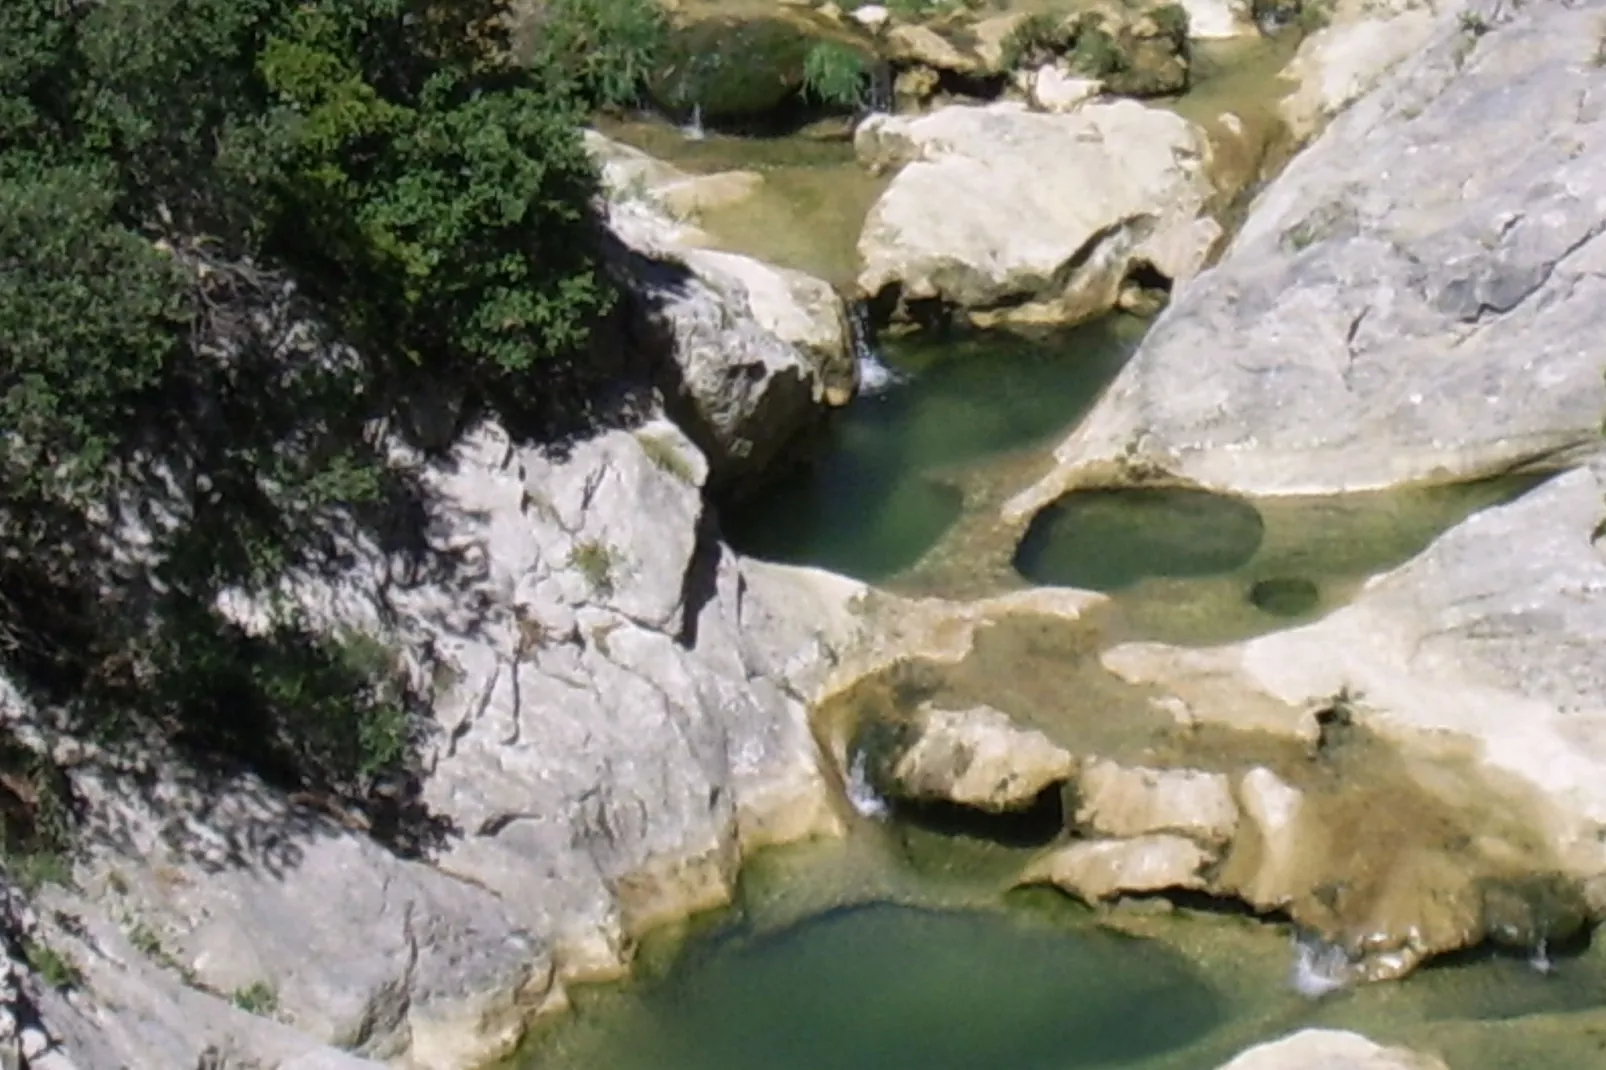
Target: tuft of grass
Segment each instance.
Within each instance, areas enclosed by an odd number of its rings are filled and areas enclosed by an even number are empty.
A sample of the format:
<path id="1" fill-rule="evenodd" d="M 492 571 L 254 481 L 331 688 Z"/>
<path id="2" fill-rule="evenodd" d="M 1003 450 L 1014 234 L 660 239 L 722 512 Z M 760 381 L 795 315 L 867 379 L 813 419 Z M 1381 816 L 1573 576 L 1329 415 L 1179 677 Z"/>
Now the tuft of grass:
<path id="1" fill-rule="evenodd" d="M 868 79 L 868 66 L 864 57 L 856 50 L 838 42 L 822 41 L 813 45 L 805 55 L 803 71 L 803 86 L 805 94 L 821 104 L 844 109 L 858 108 L 864 101 Z"/>
<path id="2" fill-rule="evenodd" d="M 64 990 L 79 987 L 82 982 L 82 973 L 74 961 L 65 954 L 37 941 L 27 940 L 23 943 L 24 956 L 28 964 L 45 984 L 53 988 Z"/>
<path id="3" fill-rule="evenodd" d="M 1482 37 L 1492 30 L 1492 26 L 1481 14 L 1471 11 L 1462 11 L 1457 20 L 1463 33 L 1474 39 Z"/>
<path id="4" fill-rule="evenodd" d="M 271 1017 L 278 1011 L 279 999 L 277 991 L 271 984 L 260 980 L 235 990 L 231 997 L 232 1004 L 237 1008 L 248 1013 L 264 1017 Z"/>
<path id="5" fill-rule="evenodd" d="M 693 484 L 696 478 L 694 469 L 674 441 L 666 437 L 644 433 L 635 436 L 646 456 L 660 469 L 687 484 Z"/>
<path id="6" fill-rule="evenodd" d="M 570 551 L 569 564 L 580 572 L 593 594 L 605 598 L 611 596 L 615 590 L 615 571 L 619 562 L 617 550 L 598 540 L 587 540 L 578 544 Z"/>
<path id="7" fill-rule="evenodd" d="M 166 956 L 159 935 L 153 927 L 143 920 L 137 920 L 127 929 L 125 934 L 131 946 L 142 955 L 155 960 L 164 960 Z"/>

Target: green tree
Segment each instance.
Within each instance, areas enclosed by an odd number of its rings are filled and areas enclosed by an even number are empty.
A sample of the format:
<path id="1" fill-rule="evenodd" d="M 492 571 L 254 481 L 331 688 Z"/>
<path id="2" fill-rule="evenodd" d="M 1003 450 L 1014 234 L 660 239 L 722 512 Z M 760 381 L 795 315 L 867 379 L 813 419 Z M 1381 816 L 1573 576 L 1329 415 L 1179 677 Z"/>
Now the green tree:
<path id="1" fill-rule="evenodd" d="M 429 503 L 414 473 L 390 460 L 382 435 L 408 434 L 415 403 L 445 388 L 463 399 L 462 425 L 488 414 L 531 433 L 583 411 L 589 331 L 609 306 L 592 209 L 599 187 L 578 132 L 588 106 L 638 86 L 657 25 L 626 9 L 568 0 L 554 11 L 549 40 L 589 41 L 617 15 L 635 34 L 598 53 L 536 51 L 529 66 L 513 64 L 502 8 L 489 0 L 114 0 L 88 4 L 11 0 L 0 6 L 0 570 L 0 669 L 35 696 L 103 729 L 140 722 L 293 783 L 320 784 L 359 798 L 381 777 L 403 767 L 420 722 L 392 667 L 361 637 L 322 635 L 289 611 L 248 635 L 216 610 L 223 591 L 270 595 L 289 574 L 340 565 L 336 551 L 358 534 L 391 548 L 422 537 Z"/>

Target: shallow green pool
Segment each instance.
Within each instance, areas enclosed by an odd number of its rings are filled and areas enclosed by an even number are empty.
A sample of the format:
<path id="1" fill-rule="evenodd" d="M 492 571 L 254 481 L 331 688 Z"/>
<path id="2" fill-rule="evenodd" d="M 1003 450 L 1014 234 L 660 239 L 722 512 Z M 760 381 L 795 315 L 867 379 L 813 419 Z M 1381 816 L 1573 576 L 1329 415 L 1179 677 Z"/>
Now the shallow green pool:
<path id="1" fill-rule="evenodd" d="M 1044 441 L 1078 420 L 1124 362 L 1146 327 L 1144 321 L 1116 316 L 1087 327 L 1030 340 L 999 333 L 888 342 L 884 357 L 906 380 L 884 392 L 859 399 L 832 420 L 806 462 L 721 515 L 726 536 L 737 550 L 764 559 L 821 566 L 867 580 L 882 580 L 913 564 L 960 515 L 961 493 L 943 479 L 943 470 Z"/>
<path id="2" fill-rule="evenodd" d="M 1317 497 L 1284 497 L 1249 500 L 1184 489 L 1137 488 L 1073 493 L 1037 515 L 1015 553 L 1015 567 L 1028 582 L 1078 587 L 1114 593 L 1135 635 L 1178 642 L 1224 641 L 1306 620 L 1347 602 L 1366 578 L 1404 563 L 1427 547 L 1432 539 L 1476 510 L 1506 501 L 1534 486 L 1539 477 L 1520 476 L 1463 485 Z"/>
<path id="3" fill-rule="evenodd" d="M 1036 922 L 1028 916 L 992 911 L 938 911 L 884 904 L 843 908 L 763 936 L 734 930 L 695 948 L 668 978 L 644 992 L 610 1029 L 541 1066 L 603 1070 L 1061 1070 L 1120 1065 L 1194 1041 L 1219 1023 L 1219 1001 L 1185 959 L 1157 944 L 1090 929 L 1078 931 Z"/>

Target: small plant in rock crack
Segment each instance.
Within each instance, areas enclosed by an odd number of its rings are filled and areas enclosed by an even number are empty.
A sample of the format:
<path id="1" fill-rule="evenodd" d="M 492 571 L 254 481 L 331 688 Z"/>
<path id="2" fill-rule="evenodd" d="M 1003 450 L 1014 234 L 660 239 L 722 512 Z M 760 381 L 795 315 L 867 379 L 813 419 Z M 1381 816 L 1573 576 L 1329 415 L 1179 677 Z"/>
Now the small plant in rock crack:
<path id="1" fill-rule="evenodd" d="M 1481 14 L 1470 11 L 1462 11 L 1458 18 L 1458 23 L 1463 33 L 1473 38 L 1479 38 L 1491 31 L 1492 26 Z"/>
<path id="2" fill-rule="evenodd" d="M 165 957 L 160 937 L 154 928 L 141 919 L 133 923 L 125 932 L 130 945 L 141 954 L 153 959 L 160 959 Z"/>
<path id="3" fill-rule="evenodd" d="M 25 941 L 23 945 L 24 956 L 28 964 L 45 984 L 55 989 L 68 989 L 78 987 L 82 982 L 82 974 L 75 962 L 65 954 L 37 941 Z"/>
<path id="4" fill-rule="evenodd" d="M 619 563 L 617 550 L 598 540 L 586 540 L 576 545 L 571 551 L 569 558 L 570 565 L 579 571 L 593 594 L 604 599 L 615 592 L 616 570 Z"/>
<path id="5" fill-rule="evenodd" d="M 251 1014 L 266 1017 L 272 1017 L 278 1009 L 278 994 L 275 988 L 266 982 L 260 980 L 235 990 L 231 997 L 231 1001 L 236 1008 Z"/>

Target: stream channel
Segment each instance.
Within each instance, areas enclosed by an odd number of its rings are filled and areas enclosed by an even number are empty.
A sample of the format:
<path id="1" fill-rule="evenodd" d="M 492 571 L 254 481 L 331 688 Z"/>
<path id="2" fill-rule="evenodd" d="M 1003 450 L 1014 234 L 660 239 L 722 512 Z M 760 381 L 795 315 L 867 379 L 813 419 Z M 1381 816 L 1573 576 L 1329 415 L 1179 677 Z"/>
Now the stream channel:
<path id="1" fill-rule="evenodd" d="M 1606 1067 L 1606 1030 L 1586 1012 L 1606 1002 L 1606 948 L 1575 948 L 1549 959 L 1477 952 L 1440 961 L 1404 982 L 1325 992 L 1289 927 L 1204 903 L 1135 902 L 1097 912 L 1051 890 L 1009 888 L 1024 862 L 1057 831 L 1025 819 L 1009 828 L 901 815 L 862 797 L 846 838 L 766 851 L 748 862 L 733 906 L 650 934 L 629 981 L 576 988 L 573 1010 L 541 1025 L 508 1070 L 1214 1070 L 1243 1048 L 1311 1025 L 1346 1028 L 1441 1055 L 1456 1070 Z M 795 469 L 720 514 L 724 536 L 743 554 L 824 567 L 907 593 L 972 597 L 1040 583 L 1098 589 L 1114 596 L 1104 636 L 1204 645 L 1306 622 L 1344 603 L 1366 578 L 1405 561 L 1466 514 L 1525 490 L 1521 481 L 1422 492 L 1249 502 L 1173 490 L 1073 494 L 1020 531 L 997 527 L 997 504 L 1048 467 L 1048 450 L 1088 409 L 1141 339 L 1146 322 L 1118 315 L 1085 327 L 1025 338 L 995 333 L 889 339 L 879 349 L 893 381 L 838 412 Z M 885 181 L 859 170 L 846 143 L 794 137 L 752 142 L 713 134 L 691 141 L 667 123 L 604 123 L 604 131 L 690 171 L 755 168 L 767 179 L 759 196 L 700 220 L 720 245 L 847 284 L 858 226 Z M 974 654 L 952 687 L 1052 734 L 1068 716 L 1058 698 L 1076 688 L 1084 711 L 1101 693 L 1074 634 L 1006 628 Z M 1242 103 L 1243 85 L 1205 82 L 1181 107 L 1200 120 Z M 1271 99 L 1264 62 L 1247 64 L 1255 106 Z"/>

